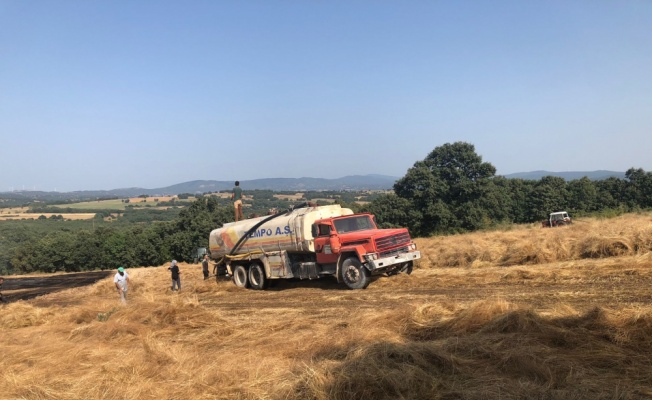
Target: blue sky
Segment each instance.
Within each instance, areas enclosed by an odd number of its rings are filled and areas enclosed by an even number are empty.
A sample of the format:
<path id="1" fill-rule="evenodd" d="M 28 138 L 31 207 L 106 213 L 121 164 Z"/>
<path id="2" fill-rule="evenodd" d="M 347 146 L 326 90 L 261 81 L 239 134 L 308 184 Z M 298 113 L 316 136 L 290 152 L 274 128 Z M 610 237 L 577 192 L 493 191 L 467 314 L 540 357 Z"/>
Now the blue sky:
<path id="1" fill-rule="evenodd" d="M 226 180 L 289 177 L 333 178 L 359 174 L 404 175 L 410 166 L 444 143 L 466 141 L 501 174 L 538 170 L 569 171 L 652 169 L 652 1 L 160 1 L 0 1 L 0 190 L 27 189 L 64 191 L 134 187 L 155 188 L 197 179 Z"/>

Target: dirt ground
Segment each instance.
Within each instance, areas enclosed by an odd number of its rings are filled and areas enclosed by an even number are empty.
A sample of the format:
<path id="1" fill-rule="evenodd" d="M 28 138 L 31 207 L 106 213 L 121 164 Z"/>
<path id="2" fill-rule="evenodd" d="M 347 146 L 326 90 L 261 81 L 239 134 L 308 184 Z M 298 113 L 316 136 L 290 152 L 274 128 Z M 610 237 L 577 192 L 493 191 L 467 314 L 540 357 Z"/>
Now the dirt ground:
<path id="1" fill-rule="evenodd" d="M 203 280 L 200 265 L 180 263 L 182 290 L 171 292 L 168 265 L 128 269 L 131 280 L 126 304 L 122 305 L 111 278 L 115 271 L 7 277 L 4 290 L 10 301 L 0 314 L 0 327 L 4 339 L 0 345 L 0 397 L 28 399 L 282 399 L 286 400 L 415 399 L 652 399 L 652 215 L 629 215 L 616 220 L 596 220 L 564 229 L 546 230 L 534 227 L 417 240 L 422 256 L 412 274 L 375 278 L 366 290 L 349 290 L 331 278 L 308 281 L 282 280 L 263 292 L 240 288 L 224 278 Z"/>
<path id="2" fill-rule="evenodd" d="M 0 317 L 4 340 L 0 348 L 0 365 L 6 373 L 0 380 L 0 397 L 34 399 L 58 398 L 153 399 L 167 398 L 228 399 L 418 399 L 422 398 L 453 399 L 625 399 L 652 398 L 651 348 L 652 252 L 642 255 L 560 262 L 530 266 L 466 268 L 416 268 L 411 275 L 379 276 L 364 290 L 349 290 L 331 278 L 310 281 L 282 280 L 263 292 L 239 288 L 223 277 L 203 280 L 200 264 L 181 264 L 182 290 L 172 293 L 167 266 L 128 269 L 131 280 L 127 304 L 121 306 L 111 278 L 115 271 L 9 277 L 3 290 L 10 300 Z M 62 376 L 60 370 L 70 370 L 76 373 Z M 131 389 L 123 394 L 124 383 Z"/>
<path id="3" fill-rule="evenodd" d="M 394 277 L 376 276 L 366 290 L 351 291 L 331 277 L 314 280 L 277 280 L 265 292 L 238 288 L 224 277 L 212 277 L 201 285 L 208 291 L 212 285 L 216 290 L 229 292 L 228 296 L 219 297 L 219 308 L 255 310 L 300 307 L 305 313 L 336 314 L 350 308 L 354 301 L 356 309 L 386 309 L 407 304 L 416 305 L 428 302 L 465 304 L 488 299 L 499 299 L 527 306 L 544 313 L 562 303 L 580 310 L 587 310 L 597 306 L 615 308 L 651 305 L 652 298 L 652 263 L 647 262 L 628 268 L 627 257 L 616 262 L 589 260 L 528 267 L 492 267 L 479 269 L 459 268 L 417 269 L 410 276 L 402 274 Z M 115 271 L 95 271 L 80 273 L 6 277 L 2 295 L 10 302 L 33 299 L 35 305 L 49 305 L 55 300 L 51 297 L 41 300 L 38 296 L 88 285 L 113 275 Z M 181 264 L 182 271 L 186 271 L 183 281 L 189 283 L 200 279 L 200 265 Z M 57 297 L 56 300 L 65 302 L 65 297 Z"/>

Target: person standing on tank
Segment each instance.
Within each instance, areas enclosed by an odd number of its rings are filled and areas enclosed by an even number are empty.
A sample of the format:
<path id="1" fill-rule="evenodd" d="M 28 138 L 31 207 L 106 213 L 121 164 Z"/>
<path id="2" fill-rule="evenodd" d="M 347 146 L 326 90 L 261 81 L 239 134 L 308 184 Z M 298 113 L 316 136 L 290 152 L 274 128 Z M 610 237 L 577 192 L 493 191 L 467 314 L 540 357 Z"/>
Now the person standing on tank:
<path id="1" fill-rule="evenodd" d="M 231 198 L 234 203 L 235 215 L 235 222 L 237 222 L 244 219 L 242 208 L 243 207 L 242 200 L 242 190 L 240 187 L 240 182 L 235 180 L 235 186 L 232 191 L 232 195 Z"/>

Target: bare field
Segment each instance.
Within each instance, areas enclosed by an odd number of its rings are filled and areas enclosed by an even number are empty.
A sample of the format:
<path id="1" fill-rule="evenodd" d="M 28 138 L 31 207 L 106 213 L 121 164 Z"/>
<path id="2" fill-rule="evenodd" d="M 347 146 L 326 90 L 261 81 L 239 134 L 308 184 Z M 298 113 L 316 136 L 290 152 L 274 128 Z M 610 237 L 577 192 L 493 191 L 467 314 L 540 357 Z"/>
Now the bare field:
<path id="1" fill-rule="evenodd" d="M 83 220 L 95 218 L 95 213 L 28 213 L 29 207 L 14 207 L 12 208 L 8 208 L 0 209 L 0 221 L 30 219 L 38 219 L 42 215 L 48 218 L 54 215 L 60 215 L 67 220 Z"/>
<path id="2" fill-rule="evenodd" d="M 129 198 L 127 203 L 122 199 L 118 199 L 91 201 L 60 205 L 60 207 L 84 210 L 91 209 L 95 210 L 99 209 L 114 210 L 120 211 L 125 210 L 126 206 L 130 205 L 136 208 L 143 206 L 155 207 L 160 202 L 167 202 L 177 197 L 175 196 L 152 196 L 154 197 L 141 198 L 139 197 Z M 186 203 L 186 200 L 181 201 Z"/>
<path id="3" fill-rule="evenodd" d="M 326 198 L 315 198 L 311 199 L 312 202 L 316 202 L 331 203 L 329 204 L 336 203 L 334 202 L 338 199 Z"/>
<path id="4" fill-rule="evenodd" d="M 4 208 L 0 209 L 0 215 L 4 214 L 8 214 L 25 213 L 29 210 L 29 207 L 10 207 L 8 208 Z"/>
<path id="5" fill-rule="evenodd" d="M 294 195 L 284 194 L 275 194 L 272 196 L 276 198 L 282 200 L 287 199 L 290 201 L 298 201 L 302 199 L 303 199 L 304 193 L 295 193 Z"/>
<path id="6" fill-rule="evenodd" d="M 167 202 L 177 197 L 175 196 L 149 196 L 151 197 L 143 198 L 138 197 L 130 198 L 129 199 L 129 204 L 131 204 L 135 205 L 143 203 L 144 204 L 149 204 L 161 202 Z"/>
<path id="7" fill-rule="evenodd" d="M 16 213 L 14 214 L 0 214 L 0 221 L 7 220 L 38 219 L 42 215 L 48 218 L 54 215 L 58 216 L 62 216 L 66 220 L 86 220 L 94 218 L 96 214 L 94 213 Z"/>
<path id="8" fill-rule="evenodd" d="M 182 291 L 170 293 L 167 266 L 129 269 L 133 282 L 128 305 L 121 307 L 110 277 L 86 286 L 62 289 L 28 300 L 14 301 L 2 308 L 0 327 L 2 331 L 0 393 L 7 398 L 48 399 L 155 399 L 494 399 L 642 399 L 652 397 L 652 222 L 649 215 L 632 215 L 610 220 L 588 220 L 568 228 L 545 229 L 528 226 L 502 231 L 417 240 L 424 257 L 411 276 L 379 277 L 366 290 L 350 291 L 330 280 L 280 282 L 268 291 L 241 290 L 228 281 L 202 280 L 200 266 L 182 264 Z M 4 294 L 16 300 L 21 279 L 35 279 L 31 276 L 7 279 Z"/>

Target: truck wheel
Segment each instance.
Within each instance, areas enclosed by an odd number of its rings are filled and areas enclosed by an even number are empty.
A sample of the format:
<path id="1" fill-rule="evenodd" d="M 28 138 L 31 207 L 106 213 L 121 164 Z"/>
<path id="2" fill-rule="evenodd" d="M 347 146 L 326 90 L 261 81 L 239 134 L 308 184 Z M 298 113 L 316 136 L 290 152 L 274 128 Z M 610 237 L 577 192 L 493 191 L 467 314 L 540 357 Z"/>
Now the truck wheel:
<path id="1" fill-rule="evenodd" d="M 369 272 L 360 262 L 356 257 L 350 257 L 343 261 L 340 272 L 342 279 L 348 288 L 353 289 L 363 289 L 367 287 L 370 281 Z"/>
<path id="2" fill-rule="evenodd" d="M 407 273 L 405 274 L 409 275 L 412 273 L 413 269 L 413 262 L 411 261 L 409 261 L 402 267 L 400 272 L 403 273 Z"/>
<path id="3" fill-rule="evenodd" d="M 257 290 L 262 290 L 266 289 L 268 281 L 265 275 L 264 269 L 259 263 L 255 263 L 250 266 L 249 271 L 249 282 L 252 289 Z"/>
<path id="4" fill-rule="evenodd" d="M 233 271 L 233 280 L 236 286 L 245 288 L 248 287 L 249 283 L 247 269 L 242 265 L 237 265 Z"/>

